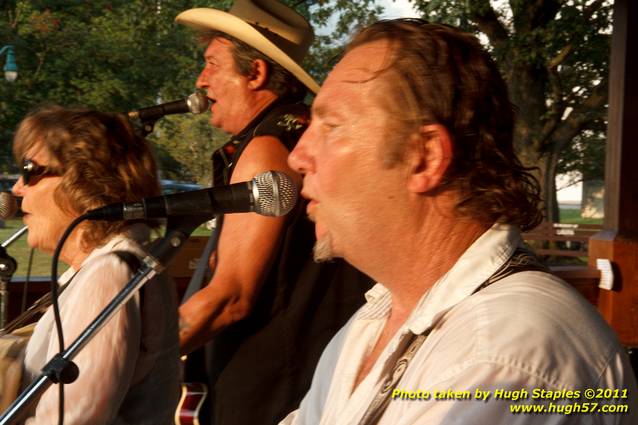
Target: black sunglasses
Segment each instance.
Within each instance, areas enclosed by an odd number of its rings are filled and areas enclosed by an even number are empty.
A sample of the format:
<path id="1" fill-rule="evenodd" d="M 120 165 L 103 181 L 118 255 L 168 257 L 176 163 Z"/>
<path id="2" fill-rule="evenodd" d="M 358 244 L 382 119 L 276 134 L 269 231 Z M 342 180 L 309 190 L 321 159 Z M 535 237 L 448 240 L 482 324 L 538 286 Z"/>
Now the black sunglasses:
<path id="1" fill-rule="evenodd" d="M 45 166 L 41 166 L 36 163 L 30 159 L 25 159 L 22 166 L 21 173 L 24 185 L 34 185 L 38 183 L 41 179 L 47 176 L 52 176 L 58 174 Z"/>

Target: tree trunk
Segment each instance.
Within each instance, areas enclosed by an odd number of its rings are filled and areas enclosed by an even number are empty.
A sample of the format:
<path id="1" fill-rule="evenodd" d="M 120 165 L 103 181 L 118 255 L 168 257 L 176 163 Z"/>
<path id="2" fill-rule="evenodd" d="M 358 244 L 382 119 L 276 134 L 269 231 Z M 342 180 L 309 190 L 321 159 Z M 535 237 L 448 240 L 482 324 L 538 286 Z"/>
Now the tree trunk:
<path id="1" fill-rule="evenodd" d="M 543 195 L 546 201 L 545 206 L 545 215 L 548 220 L 554 222 L 560 222 L 560 212 L 557 199 L 556 182 L 555 184 L 558 156 L 555 152 L 547 156 L 548 158 L 545 169 L 546 179 L 543 189 Z"/>

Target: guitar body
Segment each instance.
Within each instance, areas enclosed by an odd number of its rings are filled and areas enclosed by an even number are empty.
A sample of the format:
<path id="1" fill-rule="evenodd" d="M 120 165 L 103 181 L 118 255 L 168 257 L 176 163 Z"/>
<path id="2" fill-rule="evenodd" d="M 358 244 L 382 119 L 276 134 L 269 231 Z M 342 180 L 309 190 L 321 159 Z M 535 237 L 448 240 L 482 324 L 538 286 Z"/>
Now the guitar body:
<path id="1" fill-rule="evenodd" d="M 182 389 L 182 394 L 175 415 L 175 425 L 200 425 L 200 413 L 203 405 L 208 394 L 208 389 L 206 385 L 202 383 L 184 383 L 181 385 Z"/>
<path id="2" fill-rule="evenodd" d="M 207 380 L 208 380 L 205 365 L 205 349 L 200 347 L 188 355 L 182 357 L 182 392 L 180 400 L 175 413 L 175 425 L 210 425 L 211 421 L 210 404 L 208 399 L 209 395 Z"/>
<path id="3" fill-rule="evenodd" d="M 23 371 L 23 361 L 26 348 L 29 339 L 35 327 L 35 323 L 15 330 L 9 333 L 4 333 L 6 328 L 0 331 L 0 412 L 4 411 L 16 398 L 19 394 Z"/>

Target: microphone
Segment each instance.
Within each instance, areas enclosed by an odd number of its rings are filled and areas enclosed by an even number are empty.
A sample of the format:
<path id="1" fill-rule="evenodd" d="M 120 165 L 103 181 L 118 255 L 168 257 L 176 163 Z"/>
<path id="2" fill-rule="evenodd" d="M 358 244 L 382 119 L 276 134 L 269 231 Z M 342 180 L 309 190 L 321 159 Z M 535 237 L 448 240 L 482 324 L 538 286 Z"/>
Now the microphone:
<path id="1" fill-rule="evenodd" d="M 18 205 L 15 197 L 9 192 L 0 192 L 0 219 L 5 220 L 12 218 L 17 213 L 18 209 Z"/>
<path id="2" fill-rule="evenodd" d="M 127 116 L 131 119 L 138 119 L 141 121 L 155 121 L 166 115 L 175 114 L 180 114 L 190 112 L 196 114 L 204 112 L 208 109 L 209 101 L 207 97 L 202 93 L 196 92 L 184 99 L 165 103 L 129 112 Z"/>
<path id="3" fill-rule="evenodd" d="M 19 210 L 16 198 L 9 192 L 0 192 L 0 219 L 5 220 L 12 218 L 17 212 Z M 0 245 L 3 248 L 7 248 L 14 242 L 20 238 L 29 228 L 25 225 L 19 229 Z M 2 251 L 0 248 L 0 254 Z"/>
<path id="4" fill-rule="evenodd" d="M 228 185 L 147 198 L 135 203 L 116 203 L 92 210 L 87 213 L 87 219 L 112 221 L 151 218 L 160 218 L 176 216 L 190 216 L 213 215 L 223 213 L 235 213 L 254 212 L 261 215 L 270 216 L 282 216 L 290 212 L 297 202 L 297 189 L 291 178 L 282 172 L 274 171 L 267 171 L 256 176 L 250 181 Z"/>

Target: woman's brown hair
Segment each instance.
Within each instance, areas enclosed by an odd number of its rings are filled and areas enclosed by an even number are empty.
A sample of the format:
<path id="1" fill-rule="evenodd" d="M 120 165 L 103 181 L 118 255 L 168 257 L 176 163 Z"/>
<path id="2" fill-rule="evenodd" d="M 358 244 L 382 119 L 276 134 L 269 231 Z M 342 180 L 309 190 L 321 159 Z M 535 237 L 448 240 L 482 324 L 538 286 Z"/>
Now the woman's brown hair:
<path id="1" fill-rule="evenodd" d="M 34 146 L 45 148 L 51 157 L 49 167 L 61 176 L 61 182 L 54 194 L 55 201 L 64 211 L 80 215 L 92 209 L 116 202 L 134 202 L 146 197 L 158 195 L 160 191 L 156 163 L 147 141 L 136 135 L 131 125 L 123 115 L 80 109 L 71 109 L 58 106 L 46 106 L 27 115 L 19 125 L 14 137 L 13 151 L 16 161 L 21 164 L 25 159 L 26 152 Z M 92 221 L 83 224 L 83 243 L 87 246 L 97 246 L 106 241 L 107 237 L 121 231 L 128 224 L 123 222 Z"/>

